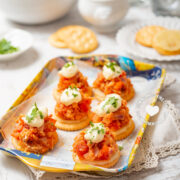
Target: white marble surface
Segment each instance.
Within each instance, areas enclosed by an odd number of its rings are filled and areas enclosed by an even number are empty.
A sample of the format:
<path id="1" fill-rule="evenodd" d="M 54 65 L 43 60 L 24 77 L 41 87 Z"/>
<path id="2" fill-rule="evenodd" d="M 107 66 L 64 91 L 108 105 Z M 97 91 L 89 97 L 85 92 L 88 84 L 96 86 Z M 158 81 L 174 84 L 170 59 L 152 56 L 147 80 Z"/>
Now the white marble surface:
<path id="1" fill-rule="evenodd" d="M 71 51 L 67 49 L 57 49 L 50 46 L 47 41 L 49 35 L 60 27 L 71 24 L 76 24 L 90 26 L 85 22 L 84 22 L 77 12 L 75 7 L 67 16 L 60 20 L 45 25 L 27 26 L 16 24 L 7 20 L 0 11 L 0 29 L 6 27 L 20 28 L 31 32 L 34 38 L 34 43 L 33 47 L 19 58 L 14 61 L 10 62 L 0 62 L 0 98 L 1 102 L 0 109 L 0 116 L 2 116 L 5 112 L 24 89 L 32 79 L 47 61 L 52 58 L 57 56 L 68 55 L 74 55 Z M 165 159 L 161 159 L 159 164 L 157 168 L 143 171 L 137 173 L 133 173 L 129 175 L 125 175 L 120 178 L 111 178 L 114 179 L 118 179 L 127 180 L 125 179 L 138 180 L 140 179 L 145 180 L 166 180 L 164 179 L 172 180 L 176 180 L 180 179 L 180 154 L 169 157 Z M 0 154 L 0 180 L 15 180 L 34 179 L 28 168 L 23 165 L 20 161 L 14 158 L 4 156 L 1 152 Z M 169 73 L 176 76 L 177 80 L 175 84 L 164 90 L 161 94 L 164 98 L 171 100 L 180 109 L 180 82 L 179 78 L 180 74 L 180 62 L 162 63 L 155 62 L 154 63 L 166 68 Z M 99 48 L 92 53 L 123 54 L 120 49 L 118 49 L 115 39 L 115 33 L 107 34 L 97 34 L 100 44 Z M 135 8 L 130 10 L 125 20 L 121 24 L 121 25 L 144 18 L 150 18 L 154 17 L 151 11 L 147 8 Z"/>

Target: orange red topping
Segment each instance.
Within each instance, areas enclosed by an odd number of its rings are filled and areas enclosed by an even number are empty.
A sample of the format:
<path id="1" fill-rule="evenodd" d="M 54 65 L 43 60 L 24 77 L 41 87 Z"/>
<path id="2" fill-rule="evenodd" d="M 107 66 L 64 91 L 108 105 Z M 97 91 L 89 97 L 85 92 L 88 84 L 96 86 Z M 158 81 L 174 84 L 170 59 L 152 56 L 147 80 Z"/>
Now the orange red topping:
<path id="1" fill-rule="evenodd" d="M 118 151 L 118 147 L 115 140 L 113 135 L 111 134 L 109 130 L 106 130 L 106 133 L 104 137 L 103 141 L 102 141 L 98 143 L 92 143 L 84 138 L 85 132 L 83 131 L 81 132 L 75 137 L 73 147 L 73 152 L 78 156 L 80 160 L 94 161 L 99 160 L 108 160 Z"/>
<path id="2" fill-rule="evenodd" d="M 102 117 L 103 116 L 100 116 L 93 112 L 91 115 L 91 119 L 94 123 L 98 123 L 100 122 L 102 123 L 111 130 L 114 131 L 116 131 L 123 127 L 127 124 L 128 124 L 129 120 L 132 118 L 130 114 L 129 115 L 129 110 L 127 106 L 127 102 L 126 101 L 122 99 L 121 106 L 117 111 L 106 114 Z"/>
<path id="3" fill-rule="evenodd" d="M 59 76 L 58 90 L 57 88 L 58 92 L 61 92 L 70 86 L 74 87 L 75 86 L 80 89 L 80 91 L 81 93 L 91 95 L 92 93 L 92 91 L 89 85 L 88 86 L 87 77 L 84 77 L 82 73 L 81 72 L 77 72 L 76 75 L 71 78 L 67 78 L 63 76 L 60 73 Z"/>
<path id="4" fill-rule="evenodd" d="M 80 120 L 87 116 L 88 113 L 90 108 L 91 100 L 92 99 L 86 98 L 85 97 L 78 103 L 74 103 L 72 104 L 67 106 L 62 103 L 63 102 L 58 102 L 55 107 L 55 112 L 56 116 L 65 120 Z"/>
<path id="5" fill-rule="evenodd" d="M 52 117 L 51 115 L 48 116 L 44 118 L 44 125 L 38 128 L 37 127 L 33 127 L 25 123 L 23 119 L 25 115 L 21 115 L 17 120 L 16 122 L 16 126 L 12 134 L 13 137 L 17 140 L 19 145 L 25 150 L 23 151 L 30 152 L 40 154 L 42 154 L 48 151 L 49 150 L 53 149 L 54 145 L 56 144 L 58 140 L 58 136 L 56 131 L 55 122 L 56 122 Z"/>
<path id="6" fill-rule="evenodd" d="M 129 95 L 132 92 L 133 86 L 129 78 L 126 77 L 126 73 L 127 72 L 123 71 L 122 72 L 119 76 L 114 78 L 110 80 L 105 79 L 102 72 L 99 73 L 97 79 L 94 81 L 93 86 L 93 87 L 98 89 L 102 91 L 103 92 L 107 95 L 108 94 L 115 93 L 120 95 L 123 99 L 127 100 Z"/>

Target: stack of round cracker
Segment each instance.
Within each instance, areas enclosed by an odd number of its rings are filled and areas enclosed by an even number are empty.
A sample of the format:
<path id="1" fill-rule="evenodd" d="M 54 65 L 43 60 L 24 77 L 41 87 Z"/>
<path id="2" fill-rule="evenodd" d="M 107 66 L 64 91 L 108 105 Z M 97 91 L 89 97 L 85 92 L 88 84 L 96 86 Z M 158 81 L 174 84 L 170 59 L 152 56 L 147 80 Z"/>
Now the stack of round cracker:
<path id="1" fill-rule="evenodd" d="M 96 37 L 94 33 L 89 29 L 85 27 L 76 25 L 71 25 L 73 26 L 66 26 L 60 29 L 56 32 L 52 34 L 49 38 L 49 43 L 53 46 L 59 48 L 69 48 L 74 52 L 79 54 L 88 53 L 94 50 L 98 47 L 98 42 Z"/>
<path id="2" fill-rule="evenodd" d="M 164 55 L 175 55 L 180 54 L 180 31 L 176 30 L 169 30 L 163 27 L 159 26 L 146 26 L 142 28 L 136 33 L 136 41 L 140 44 L 147 47 L 151 47 L 155 49 L 159 54 Z"/>

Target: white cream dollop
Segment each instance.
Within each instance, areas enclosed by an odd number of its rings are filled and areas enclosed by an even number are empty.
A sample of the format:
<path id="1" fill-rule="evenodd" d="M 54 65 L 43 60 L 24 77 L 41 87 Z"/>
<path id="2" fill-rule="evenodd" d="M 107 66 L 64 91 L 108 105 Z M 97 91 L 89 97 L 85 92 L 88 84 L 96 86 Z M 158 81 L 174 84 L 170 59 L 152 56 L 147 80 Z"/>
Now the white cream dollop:
<path id="1" fill-rule="evenodd" d="M 101 142 L 104 138 L 105 132 L 106 134 L 106 129 L 105 129 L 103 124 L 101 123 L 92 123 L 90 128 L 88 128 L 84 136 L 85 139 L 90 141 L 92 143 L 97 143 Z"/>
<path id="2" fill-rule="evenodd" d="M 102 116 L 109 113 L 117 111 L 120 108 L 121 104 L 121 100 L 122 100 L 120 96 L 117 94 L 111 94 L 107 95 L 103 101 L 98 105 L 97 106 L 95 109 L 96 114 L 99 114 L 97 115 Z"/>
<path id="3" fill-rule="evenodd" d="M 81 101 L 82 99 L 81 92 L 80 94 L 79 88 L 74 87 L 74 88 L 72 87 L 68 87 L 70 88 L 65 89 L 62 93 L 60 97 L 60 101 L 65 105 L 67 106 L 73 104 L 73 103 L 77 103 Z"/>
<path id="4" fill-rule="evenodd" d="M 122 68 L 115 63 L 111 62 L 107 63 L 107 64 L 103 66 L 103 73 L 102 71 L 104 78 L 105 76 L 105 79 L 109 80 L 119 76 L 122 72 L 123 71 Z"/>
<path id="5" fill-rule="evenodd" d="M 46 108 L 41 108 L 40 111 L 38 108 L 38 113 L 33 118 L 29 120 L 27 117 L 31 118 L 32 116 L 32 112 L 35 107 L 34 105 L 27 114 L 27 116 L 23 118 L 24 122 L 29 125 L 33 127 L 39 127 L 43 126 L 44 122 L 44 118 L 48 116 L 48 109 Z M 39 111 L 42 113 L 42 117 L 39 112 Z"/>
<path id="6" fill-rule="evenodd" d="M 63 75 L 64 77 L 69 78 L 70 78 L 76 75 L 77 72 L 79 71 L 77 65 L 76 66 L 73 62 L 70 62 L 66 63 L 63 67 L 58 73 Z"/>

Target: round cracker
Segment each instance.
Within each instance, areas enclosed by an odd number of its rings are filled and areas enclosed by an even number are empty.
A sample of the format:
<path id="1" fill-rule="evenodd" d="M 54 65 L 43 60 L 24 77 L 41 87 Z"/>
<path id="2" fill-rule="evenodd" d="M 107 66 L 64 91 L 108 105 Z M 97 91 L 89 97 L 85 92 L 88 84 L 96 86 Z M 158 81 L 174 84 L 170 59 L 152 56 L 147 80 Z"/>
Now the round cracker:
<path id="1" fill-rule="evenodd" d="M 133 131 L 135 127 L 134 121 L 131 119 L 127 125 L 123 127 L 124 129 L 124 131 L 122 131 L 122 127 L 120 130 L 116 131 L 111 131 L 111 132 L 114 136 L 116 140 L 121 140 L 129 136 Z"/>
<path id="2" fill-rule="evenodd" d="M 61 28 L 57 31 L 58 39 L 65 42 L 67 39 L 67 37 L 68 39 L 70 35 L 71 37 L 72 33 L 73 35 L 74 29 L 82 27 L 83 26 L 73 25 L 68 25 L 70 26 L 65 26 Z"/>
<path id="3" fill-rule="evenodd" d="M 81 26 L 67 26 L 63 28 L 62 28 L 57 32 L 58 34 L 59 39 L 60 39 L 66 43 L 70 49 L 72 49 L 73 52 L 81 54 L 82 53 L 88 53 L 94 50 L 98 47 L 98 42 L 96 37 L 94 33 L 89 29 L 85 27 Z"/>
<path id="4" fill-rule="evenodd" d="M 47 148 L 46 150 L 42 152 L 42 149 L 39 149 L 39 151 L 33 149 L 33 147 L 37 147 L 35 146 L 26 146 L 31 149 L 27 150 L 25 146 L 24 148 L 21 143 L 19 142 L 21 141 L 19 141 L 13 137 L 12 136 L 11 141 L 12 143 L 15 148 L 16 149 L 20 151 L 31 153 L 39 154 L 43 154 L 51 150 L 52 149 Z M 58 135 L 56 131 L 56 138 L 53 140 L 56 140 L 53 145 L 53 149 L 54 147 L 58 141 Z"/>
<path id="5" fill-rule="evenodd" d="M 176 30 L 167 30 L 157 33 L 153 40 L 153 47 L 159 54 L 164 55 L 175 55 L 180 54 L 180 31 Z"/>
<path id="6" fill-rule="evenodd" d="M 49 38 L 48 40 L 51 45 L 57 48 L 68 48 L 68 47 L 65 42 L 61 40 L 58 38 L 58 34 L 57 33 L 53 33 Z"/>
<path id="7" fill-rule="evenodd" d="M 167 30 L 164 27 L 152 25 L 153 26 L 146 26 L 140 29 L 136 34 L 135 40 L 140 44 L 147 47 L 152 47 L 153 41 L 154 36 L 161 31 Z"/>
<path id="8" fill-rule="evenodd" d="M 78 121 L 78 124 L 75 119 L 74 124 L 71 120 L 71 123 L 69 123 L 68 124 L 69 120 L 64 120 L 60 121 L 62 120 L 56 116 L 53 118 L 57 120 L 55 126 L 56 124 L 56 127 L 62 130 L 70 131 L 74 131 L 82 129 L 88 126 L 90 121 L 89 117 L 87 115 L 87 118 L 85 118 L 81 121 Z M 67 123 L 66 122 L 64 121 L 67 121 Z"/>
<path id="9" fill-rule="evenodd" d="M 73 159 L 76 163 L 87 164 L 91 165 L 98 166 L 102 167 L 107 168 L 113 167 L 119 160 L 120 156 L 120 152 L 119 150 L 114 154 L 116 155 L 112 156 L 110 160 L 100 160 L 99 162 L 95 161 L 97 162 L 86 161 L 80 160 L 76 154 L 74 152 L 73 155 Z M 103 165 L 101 164 L 103 161 Z M 112 157 L 117 156 L 114 158 Z"/>
<path id="10" fill-rule="evenodd" d="M 130 91 L 127 96 L 126 93 L 124 96 L 123 94 L 121 95 L 124 100 L 129 101 L 135 96 L 135 91 L 133 87 L 129 89 L 131 90 Z"/>
<path id="11" fill-rule="evenodd" d="M 57 102 L 58 102 L 60 98 L 60 94 L 57 90 L 57 88 L 54 88 L 53 91 L 53 96 L 56 101 Z"/>

